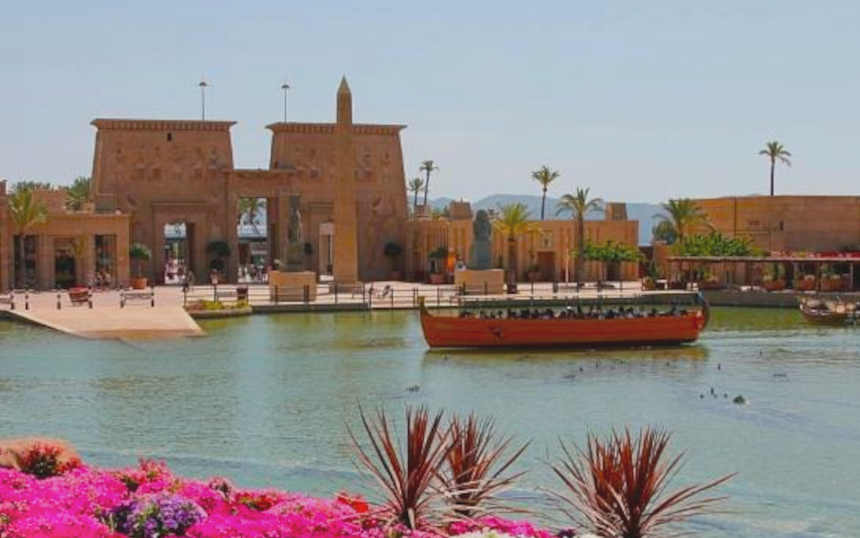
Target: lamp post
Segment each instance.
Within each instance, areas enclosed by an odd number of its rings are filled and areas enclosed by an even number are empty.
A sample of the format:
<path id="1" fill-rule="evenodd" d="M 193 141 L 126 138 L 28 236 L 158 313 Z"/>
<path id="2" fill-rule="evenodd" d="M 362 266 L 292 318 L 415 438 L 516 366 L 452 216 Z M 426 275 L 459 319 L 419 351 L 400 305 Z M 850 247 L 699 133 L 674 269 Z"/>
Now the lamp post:
<path id="1" fill-rule="evenodd" d="M 286 82 L 282 84 L 281 88 L 284 94 L 284 104 L 283 108 L 284 122 L 285 124 L 287 121 L 287 92 L 290 88 L 289 83 L 288 85 Z"/>
<path id="2" fill-rule="evenodd" d="M 207 82 L 202 79 L 198 85 L 200 87 L 201 95 L 201 120 L 205 122 L 205 90 L 208 86 Z"/>

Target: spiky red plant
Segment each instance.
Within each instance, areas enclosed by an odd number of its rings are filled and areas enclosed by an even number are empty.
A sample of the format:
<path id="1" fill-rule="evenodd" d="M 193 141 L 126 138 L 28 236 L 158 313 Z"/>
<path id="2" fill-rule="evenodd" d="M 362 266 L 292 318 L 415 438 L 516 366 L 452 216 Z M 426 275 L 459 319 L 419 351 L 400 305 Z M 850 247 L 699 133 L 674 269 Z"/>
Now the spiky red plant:
<path id="1" fill-rule="evenodd" d="M 384 410 L 377 410 L 376 421 L 370 421 L 360 407 L 361 420 L 372 449 L 370 454 L 360 444 L 349 427 L 348 431 L 358 459 L 376 479 L 382 487 L 386 508 L 393 522 L 399 522 L 414 530 L 426 520 L 436 495 L 431 486 L 450 448 L 449 433 L 441 429 L 442 412 L 438 412 L 432 419 L 428 410 L 422 406 L 416 410 L 406 407 L 406 433 L 405 454 L 392 431 Z"/>
<path id="2" fill-rule="evenodd" d="M 627 428 L 623 434 L 615 432 L 604 440 L 589 434 L 585 451 L 577 448 L 573 452 L 560 440 L 563 457 L 560 462 L 550 466 L 567 487 L 567 492 L 556 494 L 566 507 L 562 510 L 573 519 L 601 537 L 642 538 L 672 535 L 666 533 L 665 526 L 682 522 L 692 516 L 714 511 L 714 505 L 727 497 L 699 498 L 700 494 L 725 482 L 735 475 L 730 474 L 703 485 L 691 485 L 666 494 L 667 486 L 679 471 L 684 452 L 671 459 L 664 453 L 671 437 L 670 433 L 646 427 L 634 440 Z"/>
<path id="3" fill-rule="evenodd" d="M 464 420 L 457 416 L 453 416 L 450 422 L 451 440 L 451 448 L 446 455 L 447 465 L 445 470 L 440 476 L 445 497 L 454 513 L 458 516 L 472 518 L 489 509 L 497 502 L 496 497 L 499 493 L 510 487 L 524 472 L 517 473 L 506 476 L 502 476 L 528 447 L 528 442 L 522 445 L 507 458 L 503 459 L 513 437 L 498 440 L 493 419 L 479 420 L 473 413 Z"/>

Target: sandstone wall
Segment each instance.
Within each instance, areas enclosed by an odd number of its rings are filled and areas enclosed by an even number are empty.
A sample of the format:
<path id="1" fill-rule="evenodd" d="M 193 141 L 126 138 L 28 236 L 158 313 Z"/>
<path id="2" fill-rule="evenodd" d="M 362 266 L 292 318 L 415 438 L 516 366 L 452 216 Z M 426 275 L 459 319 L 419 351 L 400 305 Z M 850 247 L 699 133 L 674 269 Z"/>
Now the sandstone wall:
<path id="1" fill-rule="evenodd" d="M 796 251 L 823 252 L 836 251 L 847 248 L 860 249 L 860 196 L 752 196 L 695 200 L 707 214 L 712 225 L 724 235 L 748 237 L 760 248 L 771 251 Z"/>

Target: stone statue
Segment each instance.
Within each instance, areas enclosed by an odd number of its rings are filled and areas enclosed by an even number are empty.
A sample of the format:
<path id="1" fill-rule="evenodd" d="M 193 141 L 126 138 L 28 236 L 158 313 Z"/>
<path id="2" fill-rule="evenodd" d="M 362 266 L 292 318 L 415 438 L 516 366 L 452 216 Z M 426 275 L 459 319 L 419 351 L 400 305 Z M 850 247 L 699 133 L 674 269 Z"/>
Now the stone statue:
<path id="1" fill-rule="evenodd" d="M 300 209 L 301 195 L 289 195 L 289 201 L 288 238 L 286 262 L 286 271 L 304 271 L 304 244 L 302 222 L 302 217 Z"/>
<path id="2" fill-rule="evenodd" d="M 492 250 L 491 245 L 492 225 L 487 211 L 482 209 L 477 211 L 473 225 L 473 239 L 469 254 L 469 260 L 468 269 L 484 270 L 492 268 Z"/>

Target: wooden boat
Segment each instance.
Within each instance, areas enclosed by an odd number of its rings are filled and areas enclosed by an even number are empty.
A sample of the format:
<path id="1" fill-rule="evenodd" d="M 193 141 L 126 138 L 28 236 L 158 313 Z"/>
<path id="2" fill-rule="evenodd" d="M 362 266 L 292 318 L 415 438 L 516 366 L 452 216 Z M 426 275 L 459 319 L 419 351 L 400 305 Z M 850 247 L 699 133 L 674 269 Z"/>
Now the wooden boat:
<path id="1" fill-rule="evenodd" d="M 631 318 L 595 319 L 558 318 L 550 319 L 492 319 L 466 318 L 432 315 L 425 306 L 423 298 L 419 298 L 421 326 L 426 340 L 430 347 L 549 347 L 663 345 L 673 345 L 695 341 L 709 321 L 709 306 L 701 295 L 696 295 L 700 307 L 678 315 Z"/>
<path id="2" fill-rule="evenodd" d="M 856 312 L 856 307 L 852 304 L 830 301 L 824 301 L 816 299 L 804 300 L 800 302 L 800 310 L 805 319 L 811 323 L 825 325 L 843 325 L 848 323 L 854 319 Z"/>

